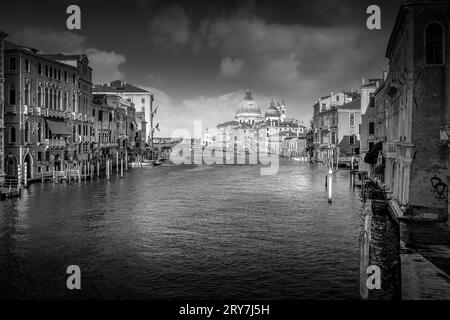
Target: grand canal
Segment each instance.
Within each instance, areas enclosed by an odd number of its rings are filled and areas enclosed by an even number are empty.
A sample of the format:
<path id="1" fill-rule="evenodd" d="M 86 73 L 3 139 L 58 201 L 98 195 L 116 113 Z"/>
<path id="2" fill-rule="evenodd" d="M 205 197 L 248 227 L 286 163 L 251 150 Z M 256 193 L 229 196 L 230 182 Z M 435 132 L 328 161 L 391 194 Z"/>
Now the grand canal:
<path id="1" fill-rule="evenodd" d="M 286 162 L 281 163 L 279 173 L 271 176 L 261 176 L 258 166 L 176 166 L 130 169 L 123 180 L 114 173 L 109 182 L 103 178 L 71 184 L 34 184 L 18 199 L 0 202 L 0 298 L 126 298 L 167 299 L 172 298 L 301 299 L 305 298 L 338 299 L 358 298 L 359 264 L 358 238 L 360 230 L 362 205 L 358 191 L 350 187 L 348 170 L 339 170 L 334 177 L 334 202 L 328 205 L 324 184 L 324 167 L 320 164 Z M 66 268 L 70 265 L 80 265 L 82 277 L 81 291 L 69 291 L 66 287 Z"/>

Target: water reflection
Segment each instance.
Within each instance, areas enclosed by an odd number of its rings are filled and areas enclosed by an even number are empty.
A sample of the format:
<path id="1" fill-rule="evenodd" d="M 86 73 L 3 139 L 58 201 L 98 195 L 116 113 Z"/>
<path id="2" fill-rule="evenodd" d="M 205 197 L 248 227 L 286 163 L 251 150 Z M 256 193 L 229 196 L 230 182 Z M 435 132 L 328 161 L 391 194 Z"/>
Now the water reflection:
<path id="1" fill-rule="evenodd" d="M 348 171 L 339 171 L 334 178 L 334 197 L 332 205 L 328 204 L 324 185 L 326 173 L 320 164 L 282 163 L 278 175 L 261 177 L 258 166 L 217 166 L 205 167 L 183 166 L 131 169 L 123 179 L 114 174 L 109 182 L 102 179 L 68 185 L 36 184 L 26 191 L 23 198 L 0 203 L 0 275 L 0 294 L 1 298 L 160 298 L 271 298 L 275 299 L 292 298 L 333 298 L 337 299 L 358 298 L 359 264 L 358 239 L 360 228 L 360 202 L 358 192 L 350 188 Z M 65 289 L 66 269 L 69 264 L 78 264 L 82 271 L 82 291 L 72 292 Z"/>

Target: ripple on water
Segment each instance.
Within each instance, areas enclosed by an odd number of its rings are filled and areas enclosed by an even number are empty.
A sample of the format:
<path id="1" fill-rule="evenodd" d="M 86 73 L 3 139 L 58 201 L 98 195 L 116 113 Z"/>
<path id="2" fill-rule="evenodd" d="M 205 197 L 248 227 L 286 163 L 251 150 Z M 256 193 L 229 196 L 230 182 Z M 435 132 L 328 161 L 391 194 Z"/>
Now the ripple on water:
<path id="1" fill-rule="evenodd" d="M 0 296 L 17 297 L 70 298 L 74 294 L 64 290 L 66 266 L 72 264 L 78 264 L 83 272 L 83 298 L 252 298 L 257 299 L 308 298 L 335 299 L 358 298 L 359 257 L 358 244 L 361 205 L 357 193 L 349 187 L 349 172 L 342 170 L 334 176 L 334 203 L 328 205 L 324 185 L 324 168 L 314 164 L 282 163 L 278 174 L 271 176 L 261 176 L 258 166 L 183 166 L 131 169 L 124 179 L 112 174 L 110 183 L 102 179 L 68 185 L 36 184 L 26 191 L 23 198 L 0 203 L 0 262 L 0 273 L 9 275 L 0 279 L 0 288 L 8 288 Z"/>

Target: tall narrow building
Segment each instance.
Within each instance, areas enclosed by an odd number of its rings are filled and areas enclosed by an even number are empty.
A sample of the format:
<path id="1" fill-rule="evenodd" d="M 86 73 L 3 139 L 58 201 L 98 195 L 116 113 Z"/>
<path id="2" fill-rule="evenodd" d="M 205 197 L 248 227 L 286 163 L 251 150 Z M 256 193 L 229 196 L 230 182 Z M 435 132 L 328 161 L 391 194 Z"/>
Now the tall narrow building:
<path id="1" fill-rule="evenodd" d="M 4 155 L 4 97 L 4 42 L 3 40 L 7 35 L 0 30 L 0 183 L 4 181 L 5 174 L 4 167 L 5 160 Z"/>
<path id="2" fill-rule="evenodd" d="M 448 187 L 449 183 L 448 164 L 449 153 L 448 145 L 442 143 L 441 134 L 449 130 L 450 82 L 449 62 L 450 58 L 450 7 L 448 1 L 429 1 L 413 1 L 403 4 L 400 9 L 387 47 L 386 56 L 389 60 L 389 70 L 384 89 L 377 92 L 376 100 L 385 101 L 386 127 L 386 137 L 383 143 L 383 153 L 385 160 L 384 184 L 390 195 L 398 204 L 403 215 L 445 221 L 448 215 Z"/>

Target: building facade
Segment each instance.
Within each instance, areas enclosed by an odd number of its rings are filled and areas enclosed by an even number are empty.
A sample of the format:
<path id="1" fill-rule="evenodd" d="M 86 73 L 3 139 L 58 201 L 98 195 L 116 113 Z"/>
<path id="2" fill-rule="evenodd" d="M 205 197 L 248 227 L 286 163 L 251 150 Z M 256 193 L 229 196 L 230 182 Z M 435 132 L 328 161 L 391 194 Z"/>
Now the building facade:
<path id="1" fill-rule="evenodd" d="M 370 165 L 365 161 L 365 157 L 368 151 L 374 147 L 376 138 L 375 135 L 375 121 L 376 117 L 375 102 L 375 98 L 374 94 L 377 89 L 380 85 L 381 79 L 370 79 L 366 82 L 364 78 L 360 89 L 361 95 L 361 117 L 360 140 L 359 169 L 360 172 L 370 172 Z"/>
<path id="2" fill-rule="evenodd" d="M 118 95 L 125 100 L 129 101 L 134 105 L 135 113 L 135 123 L 137 126 L 135 139 L 136 146 L 140 149 L 145 149 L 146 143 L 148 141 L 148 137 L 151 133 L 151 121 L 147 121 L 147 119 L 151 120 L 153 108 L 153 100 L 154 102 L 153 94 L 143 89 L 123 81 L 118 80 L 107 83 L 95 85 L 93 89 L 93 93 L 99 94 Z"/>
<path id="3" fill-rule="evenodd" d="M 314 156 L 317 160 L 322 161 L 332 153 L 335 159 L 338 154 L 340 158 L 347 158 L 359 154 L 360 143 L 361 103 L 361 98 L 357 93 L 351 92 L 341 92 L 336 94 L 332 93 L 328 96 L 318 99 L 314 105 L 314 113 L 312 125 L 314 150 Z"/>
<path id="4" fill-rule="evenodd" d="M 92 99 L 90 83 L 92 74 L 85 55 L 68 56 L 60 55 L 42 55 L 36 49 L 19 46 L 5 41 L 4 59 L 5 63 L 5 166 L 6 176 L 10 178 L 29 179 L 36 179 L 43 175 L 69 167 L 78 166 L 81 162 L 90 160 L 91 152 L 90 146 L 93 139 L 93 118 L 89 115 L 90 106 Z"/>
<path id="5" fill-rule="evenodd" d="M 384 107 L 385 132 L 380 131 L 380 135 L 385 140 L 382 144 L 382 155 L 385 159 L 384 186 L 392 198 L 398 202 L 404 214 L 418 217 L 444 220 L 448 219 L 448 187 L 449 183 L 448 162 L 448 145 L 442 143 L 441 135 L 449 129 L 450 83 L 449 61 L 450 53 L 449 5 L 447 1 L 413 1 L 401 6 L 387 47 L 386 56 L 389 60 L 389 73 L 383 87 L 378 90 L 375 97 L 381 112 Z"/>
<path id="6" fill-rule="evenodd" d="M 287 108 L 284 101 L 276 103 L 272 101 L 269 106 L 264 115 L 262 113 L 250 90 L 246 90 L 244 99 L 240 104 L 237 109 L 234 120 L 223 123 L 217 125 L 217 135 L 215 141 L 215 147 L 250 149 L 261 152 L 270 152 L 276 154 L 281 154 L 282 149 L 281 142 L 290 134 L 300 139 L 306 139 L 305 136 L 307 129 L 300 121 L 292 118 L 287 118 Z"/>
<path id="7" fill-rule="evenodd" d="M 4 132 L 5 125 L 4 118 L 4 38 L 8 35 L 1 31 L 0 32 L 0 183 L 4 182 L 5 175 L 4 164 L 5 166 Z"/>
<path id="8" fill-rule="evenodd" d="M 94 150 L 94 158 L 101 163 L 105 163 L 108 158 L 118 163 L 119 159 L 123 159 L 129 152 L 135 148 L 136 125 L 135 122 L 134 105 L 129 101 L 117 95 L 93 94 L 93 115 L 95 119 L 94 135 L 96 136 L 96 142 Z"/>

